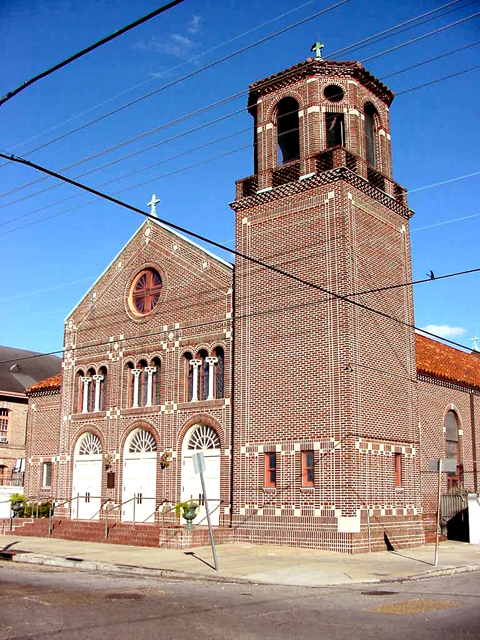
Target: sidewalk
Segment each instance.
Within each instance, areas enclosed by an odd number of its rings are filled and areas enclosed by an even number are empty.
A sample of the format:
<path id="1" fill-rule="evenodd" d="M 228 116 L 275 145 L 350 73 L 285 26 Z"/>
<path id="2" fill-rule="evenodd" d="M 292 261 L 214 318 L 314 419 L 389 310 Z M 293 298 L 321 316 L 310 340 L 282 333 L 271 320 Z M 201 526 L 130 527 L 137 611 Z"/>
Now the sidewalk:
<path id="1" fill-rule="evenodd" d="M 11 551 L 11 559 L 15 562 L 28 563 L 110 572 L 117 572 L 160 577 L 209 580 L 231 582 L 256 582 L 286 585 L 325 586 L 337 584 L 369 583 L 410 579 L 476 570 L 480 570 L 480 545 L 449 541 L 440 544 L 438 568 L 434 566 L 434 545 L 390 552 L 386 551 L 369 554 L 348 555 L 332 552 L 246 544 L 217 545 L 219 572 L 214 571 L 210 547 L 197 548 L 192 551 L 161 549 L 43 538 L 37 538 L 6 535 L 0 537 L 0 552 L 5 559 Z M 12 553 L 21 551 L 29 553 Z"/>

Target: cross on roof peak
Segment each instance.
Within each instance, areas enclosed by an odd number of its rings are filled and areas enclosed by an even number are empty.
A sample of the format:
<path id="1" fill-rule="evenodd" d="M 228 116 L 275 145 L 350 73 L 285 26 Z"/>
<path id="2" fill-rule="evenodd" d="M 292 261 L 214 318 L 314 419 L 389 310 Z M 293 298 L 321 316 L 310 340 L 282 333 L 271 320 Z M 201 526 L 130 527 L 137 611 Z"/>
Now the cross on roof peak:
<path id="1" fill-rule="evenodd" d="M 156 193 L 153 193 L 150 202 L 146 204 L 151 207 L 150 215 L 157 216 L 156 207 L 156 206 L 160 201 L 160 199 L 156 197 Z"/>
<path id="2" fill-rule="evenodd" d="M 324 47 L 324 44 L 320 43 L 319 40 L 312 45 L 311 49 L 312 53 L 314 51 L 316 55 L 316 59 L 319 60 L 323 60 L 321 53 L 321 51 Z"/>

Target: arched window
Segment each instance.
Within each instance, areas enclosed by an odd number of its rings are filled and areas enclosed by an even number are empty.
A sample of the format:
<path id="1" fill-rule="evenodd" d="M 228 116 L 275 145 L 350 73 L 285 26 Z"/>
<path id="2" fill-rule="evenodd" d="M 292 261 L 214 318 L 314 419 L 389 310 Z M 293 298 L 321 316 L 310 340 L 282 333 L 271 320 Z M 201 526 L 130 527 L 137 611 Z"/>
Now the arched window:
<path id="1" fill-rule="evenodd" d="M 129 453 L 148 453 L 157 451 L 157 447 L 155 439 L 153 435 L 149 431 L 140 429 L 141 430 L 136 431 L 130 442 L 129 449 Z"/>
<path id="2" fill-rule="evenodd" d="M 95 394 L 95 383 L 93 377 L 96 373 L 94 369 L 92 368 L 87 371 L 86 377 L 91 379 L 84 388 L 84 393 L 88 394 L 87 404 L 86 409 L 87 412 L 91 412 L 94 410 Z"/>
<path id="3" fill-rule="evenodd" d="M 200 425 L 192 432 L 188 444 L 188 450 L 216 449 L 220 449 L 220 440 L 218 435 L 214 428 L 204 425 Z"/>
<path id="4" fill-rule="evenodd" d="M 126 373 L 126 377 L 127 399 L 127 406 L 132 408 L 133 402 L 133 394 L 134 384 L 132 371 L 134 368 L 134 364 L 130 361 L 125 364 Z"/>
<path id="5" fill-rule="evenodd" d="M 281 100 L 277 106 L 277 132 L 278 154 L 278 164 L 285 163 L 300 158 L 299 127 L 298 104 L 294 98 L 288 97 Z"/>
<path id="6" fill-rule="evenodd" d="M 378 117 L 378 113 L 375 107 L 371 103 L 367 103 L 364 108 L 365 116 L 365 135 L 366 159 L 369 164 L 374 167 L 376 166 L 376 120 Z"/>
<path id="7" fill-rule="evenodd" d="M 447 459 L 455 459 L 456 463 L 456 471 L 447 474 L 447 485 L 449 490 L 450 490 L 461 485 L 463 477 L 463 467 L 461 463 L 460 456 L 459 434 L 458 427 L 458 419 L 456 413 L 450 409 L 445 418 L 445 454 Z"/>
<path id="8" fill-rule="evenodd" d="M 90 432 L 83 435 L 81 440 L 79 444 L 78 453 L 79 456 L 88 455 L 100 455 L 102 452 L 102 448 L 100 440 L 97 435 Z"/>
<path id="9" fill-rule="evenodd" d="M 214 351 L 217 362 L 215 365 L 214 372 L 215 377 L 214 386 L 214 390 L 215 398 L 224 398 L 224 351 L 222 347 L 217 347 Z"/>
<path id="10" fill-rule="evenodd" d="M 198 376 L 197 389 L 198 387 L 197 398 L 200 400 L 205 400 L 208 398 L 209 384 L 209 365 L 206 359 L 208 355 L 207 351 L 202 349 L 197 353 L 196 359 L 201 361 L 198 371 Z"/>
<path id="11" fill-rule="evenodd" d="M 150 367 L 156 371 L 151 370 L 152 380 L 152 396 L 151 401 L 153 405 L 159 405 L 161 397 L 161 360 L 157 357 L 152 360 Z"/>
<path id="12" fill-rule="evenodd" d="M 99 371 L 99 375 L 101 378 L 99 381 L 99 411 L 105 411 L 107 402 L 107 371 L 106 367 L 101 367 Z"/>
<path id="13" fill-rule="evenodd" d="M 74 412 L 78 412 L 78 413 L 82 412 L 83 400 L 84 384 L 83 379 L 85 376 L 84 370 L 79 370 L 77 374 L 76 387 L 75 391 L 74 406 Z"/>
<path id="14" fill-rule="evenodd" d="M 185 388 L 185 401 L 190 402 L 193 396 L 193 367 L 191 363 L 192 359 L 192 354 L 188 352 L 184 354 Z"/>
<path id="15" fill-rule="evenodd" d="M 145 360 L 141 360 L 137 365 L 137 369 L 141 369 L 139 380 L 139 394 L 138 405 L 143 407 L 147 405 L 148 391 L 148 374 L 146 370 L 148 364 Z"/>

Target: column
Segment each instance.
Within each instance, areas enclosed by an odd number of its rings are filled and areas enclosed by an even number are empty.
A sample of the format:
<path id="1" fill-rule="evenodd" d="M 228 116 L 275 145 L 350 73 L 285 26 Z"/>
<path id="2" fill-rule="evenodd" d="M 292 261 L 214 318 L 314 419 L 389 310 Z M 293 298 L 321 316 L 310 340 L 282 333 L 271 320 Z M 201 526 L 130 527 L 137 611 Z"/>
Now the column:
<path id="1" fill-rule="evenodd" d="M 198 359 L 192 359 L 190 362 L 193 368 L 193 382 L 192 397 L 192 401 L 198 401 L 198 382 L 199 368 L 202 364 L 202 360 Z"/>
<path id="2" fill-rule="evenodd" d="M 94 411 L 99 411 L 100 409 L 100 398 L 101 382 L 104 378 L 104 376 L 102 375 L 96 375 L 92 376 L 92 378 L 95 383 L 95 388 L 94 407 Z"/>
<path id="3" fill-rule="evenodd" d="M 83 387 L 82 409 L 83 414 L 84 413 L 88 412 L 89 387 L 90 381 L 91 383 L 91 378 L 88 376 L 84 377 L 82 377 Z"/>
<path id="4" fill-rule="evenodd" d="M 144 371 L 148 374 L 147 385 L 147 397 L 145 406 L 152 406 L 153 402 L 152 394 L 153 388 L 153 376 L 156 372 L 157 368 L 155 367 L 146 367 Z"/>
<path id="5" fill-rule="evenodd" d="M 133 382 L 134 382 L 132 402 L 132 408 L 139 408 L 139 378 L 142 372 L 142 369 L 132 369 Z"/>
<path id="6" fill-rule="evenodd" d="M 208 395 L 207 400 L 211 400 L 214 399 L 214 366 L 218 361 L 218 357 L 206 357 L 206 361 L 209 365 L 209 382 Z"/>

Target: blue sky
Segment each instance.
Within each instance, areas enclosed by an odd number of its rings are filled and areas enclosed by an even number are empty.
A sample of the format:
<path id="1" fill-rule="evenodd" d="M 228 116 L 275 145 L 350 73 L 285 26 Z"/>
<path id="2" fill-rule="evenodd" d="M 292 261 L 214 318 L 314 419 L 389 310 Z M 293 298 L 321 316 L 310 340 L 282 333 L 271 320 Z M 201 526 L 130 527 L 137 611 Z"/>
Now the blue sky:
<path id="1" fill-rule="evenodd" d="M 298 63 L 310 56 L 310 46 L 318 37 L 325 45 L 325 57 L 362 39 L 442 5 L 442 1 L 388 3 L 352 1 L 196 75 L 26 156 L 31 160 L 72 177 L 93 170 L 78 179 L 148 211 L 146 204 L 154 191 L 160 198 L 159 216 L 233 247 L 234 216 L 227 204 L 235 198 L 235 180 L 253 173 L 252 120 L 245 108 L 247 94 L 171 126 L 164 124 L 247 89 L 249 83 Z M 401 92 L 478 64 L 480 45 L 466 46 L 480 40 L 480 15 L 363 64 L 398 94 L 391 108 L 394 179 L 410 190 L 409 203 L 416 213 L 411 222 L 413 276 L 419 280 L 431 269 L 438 275 L 479 267 L 480 210 L 475 196 L 480 175 L 432 186 L 480 171 L 477 106 L 480 69 L 411 92 Z M 0 107 L 0 150 L 22 155 L 122 105 L 334 4 L 322 1 L 233 2 L 189 0 L 35 84 Z M 24 186 L 43 177 L 25 166 L 0 166 L 0 234 L 3 260 L 0 269 L 0 344 L 39 351 L 52 351 L 62 347 L 64 318 L 142 222 L 140 216 L 50 179 Z M 104 1 L 4 0 L 0 8 L 0 37 L 4 64 L 0 84 L 2 95 L 39 72 L 161 5 L 158 0 Z M 470 346 L 473 333 L 480 333 L 479 273 L 415 286 L 415 325 L 427 328 Z M 480 2 L 460 1 L 443 10 L 450 13 L 366 47 L 357 46 L 335 59 L 362 60 L 479 12 Z M 160 130 L 64 171 L 65 167 L 155 128 Z M 402 73 L 397 72 L 442 54 L 449 55 Z M 141 153 L 104 168 L 98 167 L 137 151 Z"/>

